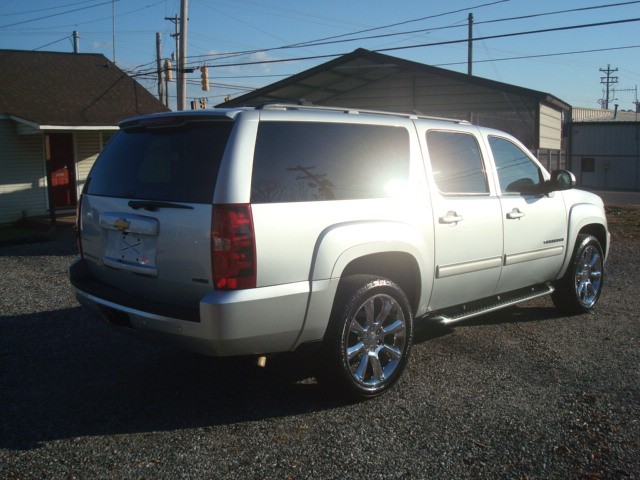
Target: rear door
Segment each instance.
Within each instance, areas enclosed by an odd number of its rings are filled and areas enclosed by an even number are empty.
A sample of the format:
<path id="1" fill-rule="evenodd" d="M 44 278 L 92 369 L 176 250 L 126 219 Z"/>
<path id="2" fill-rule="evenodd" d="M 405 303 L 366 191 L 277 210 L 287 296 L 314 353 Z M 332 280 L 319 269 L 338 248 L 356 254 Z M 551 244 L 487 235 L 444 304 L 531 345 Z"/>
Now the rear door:
<path id="1" fill-rule="evenodd" d="M 50 182 L 52 209 L 74 207 L 76 204 L 75 169 L 74 157 L 73 133 L 47 133 L 45 136 L 45 150 L 46 158 L 49 164 L 50 172 Z"/>
<path id="2" fill-rule="evenodd" d="M 196 307 L 201 297 L 212 289 L 211 258 L 211 241 L 212 201 L 218 172 L 233 122 L 226 118 L 199 116 L 156 117 L 127 124 L 108 144 L 96 162 L 86 182 L 81 211 L 82 251 L 93 276 L 102 282 L 139 297 L 166 303 Z"/>
<path id="3" fill-rule="evenodd" d="M 421 139 L 426 141 L 433 181 L 431 195 L 435 236 L 435 276 L 430 309 L 435 310 L 489 296 L 494 293 L 501 271 L 502 247 L 502 225 L 499 199 L 491 193 L 490 182 L 481 149 L 473 127 L 463 130 L 461 125 L 461 131 L 431 130 L 424 132 Z"/>

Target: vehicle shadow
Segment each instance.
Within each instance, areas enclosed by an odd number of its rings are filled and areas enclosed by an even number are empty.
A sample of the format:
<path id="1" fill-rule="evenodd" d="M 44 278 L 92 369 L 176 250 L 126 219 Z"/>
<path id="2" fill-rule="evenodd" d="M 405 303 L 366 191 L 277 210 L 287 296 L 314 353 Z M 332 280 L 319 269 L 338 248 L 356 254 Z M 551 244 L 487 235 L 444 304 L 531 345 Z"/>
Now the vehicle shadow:
<path id="1" fill-rule="evenodd" d="M 269 418 L 297 415 L 346 406 L 349 402 L 323 391 L 313 378 L 312 356 L 287 354 L 276 357 L 263 370 L 247 358 L 220 359 L 193 354 L 125 334 L 95 320 L 78 307 L 19 316 L 0 318 L 0 448 L 18 450 L 36 449 L 47 441 L 88 436 L 124 434 L 237 424 Z M 558 317 L 555 309 L 543 307 L 516 307 L 450 326 L 416 324 L 415 343 L 422 343 L 450 334 L 454 329 L 500 323 L 540 321 Z"/>
<path id="2" fill-rule="evenodd" d="M 237 424 L 266 418 L 296 415 L 344 406 L 349 402 L 320 392 L 320 387 L 311 378 L 311 365 L 300 359 L 277 358 L 272 368 L 260 369 L 244 358 L 219 359 L 192 354 L 119 333 L 87 316 L 79 307 L 63 310 L 13 317 L 0 317 L 0 448 L 18 450 L 37 448 L 47 441 L 86 436 L 122 434 Z M 306 380 L 299 381 L 307 370 Z"/>

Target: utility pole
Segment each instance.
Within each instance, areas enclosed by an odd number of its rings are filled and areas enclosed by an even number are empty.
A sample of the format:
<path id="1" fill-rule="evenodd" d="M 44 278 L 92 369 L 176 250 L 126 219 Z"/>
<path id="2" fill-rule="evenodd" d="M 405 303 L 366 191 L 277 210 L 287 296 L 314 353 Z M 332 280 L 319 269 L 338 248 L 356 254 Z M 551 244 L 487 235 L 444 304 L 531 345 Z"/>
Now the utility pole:
<path id="1" fill-rule="evenodd" d="M 601 84 L 606 84 L 606 93 L 602 103 L 605 109 L 609 109 L 610 93 L 610 86 L 618 83 L 618 76 L 611 76 L 611 73 L 617 72 L 619 68 L 611 69 L 609 63 L 606 69 L 599 69 L 600 72 L 606 73 L 606 77 L 601 77 Z"/>
<path id="2" fill-rule="evenodd" d="M 73 43 L 74 53 L 79 53 L 79 38 L 78 33 L 77 31 L 73 31 Z"/>
<path id="3" fill-rule="evenodd" d="M 179 58 L 178 81 L 178 110 L 184 110 L 186 105 L 186 72 L 185 72 L 187 53 L 187 33 L 188 11 L 188 0 L 181 0 L 180 25 L 180 51 Z"/>
<path id="4" fill-rule="evenodd" d="M 473 50 L 473 14 L 469 12 L 468 19 L 468 75 L 472 75 Z"/>
<path id="5" fill-rule="evenodd" d="M 175 65 L 175 70 L 177 74 L 179 67 L 179 40 L 180 36 L 179 31 L 179 22 L 180 18 L 176 15 L 173 17 L 165 17 L 165 19 L 174 23 L 175 33 L 170 35 L 175 39 L 175 48 L 172 60 L 173 60 L 173 65 Z M 166 93 L 167 97 L 167 106 L 169 106 L 168 95 L 168 82 L 167 84 L 167 89 Z M 179 83 L 176 74 L 176 86 Z"/>
<path id="6" fill-rule="evenodd" d="M 170 35 L 175 39 L 174 63 L 178 64 L 179 41 L 179 21 L 180 19 L 177 15 L 173 17 L 165 17 L 165 20 L 171 21 L 174 25 L 175 29 L 175 33 Z"/>
<path id="7" fill-rule="evenodd" d="M 171 75 L 171 67 L 169 62 L 168 59 L 165 59 L 164 70 L 165 70 L 164 74 L 165 86 L 165 98 L 164 102 L 165 106 L 169 107 L 169 83 Z"/>
<path id="8" fill-rule="evenodd" d="M 157 65 L 158 85 L 158 96 L 160 101 L 163 101 L 164 95 L 164 91 L 163 74 L 162 65 L 161 42 L 161 36 L 160 32 L 156 32 L 156 61 Z"/>
<path id="9" fill-rule="evenodd" d="M 116 55 L 115 34 L 115 0 L 112 0 L 112 36 L 113 58 L 113 62 L 115 65 L 116 61 Z"/>

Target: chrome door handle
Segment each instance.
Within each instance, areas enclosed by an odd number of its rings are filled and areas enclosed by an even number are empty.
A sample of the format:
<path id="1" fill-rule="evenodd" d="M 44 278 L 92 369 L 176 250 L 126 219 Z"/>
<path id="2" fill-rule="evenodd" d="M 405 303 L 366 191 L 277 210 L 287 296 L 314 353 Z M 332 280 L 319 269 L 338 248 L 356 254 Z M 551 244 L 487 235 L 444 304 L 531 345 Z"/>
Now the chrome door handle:
<path id="1" fill-rule="evenodd" d="M 519 219 L 526 215 L 525 214 L 525 213 L 516 208 L 514 208 L 511 212 L 507 213 L 507 219 Z"/>
<path id="2" fill-rule="evenodd" d="M 444 224 L 455 224 L 463 220 L 463 217 L 458 215 L 457 213 L 453 211 L 449 211 L 445 216 L 439 217 L 439 223 Z"/>

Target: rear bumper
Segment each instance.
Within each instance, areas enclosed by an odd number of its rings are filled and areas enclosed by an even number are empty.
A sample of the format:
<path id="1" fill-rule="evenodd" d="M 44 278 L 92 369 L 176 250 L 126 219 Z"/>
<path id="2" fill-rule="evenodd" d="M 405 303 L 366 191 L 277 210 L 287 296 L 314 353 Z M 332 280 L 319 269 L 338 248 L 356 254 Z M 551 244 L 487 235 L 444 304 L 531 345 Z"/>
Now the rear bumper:
<path id="1" fill-rule="evenodd" d="M 195 352 L 217 356 L 249 355 L 290 351 L 294 349 L 304 323 L 305 314 L 309 292 L 309 283 L 305 282 L 235 291 L 212 291 L 202 298 L 198 308 L 167 304 L 138 298 L 131 294 L 103 284 L 90 276 L 83 260 L 78 258 L 69 268 L 71 284 L 78 301 L 85 309 L 113 325 L 130 328 L 140 333 L 152 336 Z"/>

